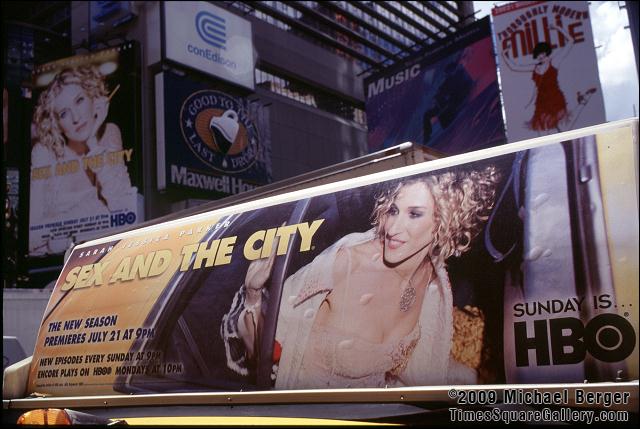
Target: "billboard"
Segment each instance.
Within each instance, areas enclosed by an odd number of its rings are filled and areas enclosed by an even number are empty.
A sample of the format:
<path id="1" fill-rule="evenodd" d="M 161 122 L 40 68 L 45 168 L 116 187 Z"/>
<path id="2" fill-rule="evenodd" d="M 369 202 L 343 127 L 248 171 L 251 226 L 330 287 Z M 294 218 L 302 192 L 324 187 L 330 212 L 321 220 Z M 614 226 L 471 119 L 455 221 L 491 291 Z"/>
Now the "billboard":
<path id="1" fill-rule="evenodd" d="M 3 252 L 4 256 L 2 265 L 3 269 L 3 287 L 11 287 L 15 286 L 18 269 L 19 241 L 19 196 L 20 176 L 18 168 L 5 168 L 6 180 L 4 198 L 4 218 L 2 238 Z"/>
<path id="2" fill-rule="evenodd" d="M 6 150 L 6 146 L 9 140 L 8 136 L 9 136 L 8 120 L 9 116 L 9 94 L 7 88 L 3 86 L 3 154 Z"/>
<path id="3" fill-rule="evenodd" d="M 112 37 L 117 33 L 125 34 L 125 30 L 117 29 L 134 20 L 137 16 L 133 12 L 132 1 L 89 1 L 89 10 L 90 20 L 89 24 L 90 34 L 90 44 L 93 46 L 95 42 L 108 35 Z"/>
<path id="4" fill-rule="evenodd" d="M 28 391 L 61 395 L 161 392 L 400 387 L 468 384 L 597 382 L 610 380 L 611 373 L 621 369 L 630 380 L 638 377 L 638 213 L 634 158 L 637 122 L 603 129 L 568 139 L 505 146 L 396 169 L 233 206 L 108 237 L 76 247 L 58 279 L 43 318 L 30 370 Z M 591 171 L 590 180 L 584 180 L 583 171 Z"/>
<path id="5" fill-rule="evenodd" d="M 500 73 L 506 119 L 508 140 L 512 142 L 602 123 L 606 121 L 603 97 L 599 79 L 595 49 L 589 14 L 588 1 L 528 1 L 507 4 L 492 10 L 493 20 L 500 65 Z"/>
<path id="6" fill-rule="evenodd" d="M 72 242 L 82 242 L 122 226 L 139 222 L 141 215 L 142 200 L 139 173 L 140 152 L 138 48 L 133 42 L 90 54 L 66 58 L 37 67 L 33 75 L 35 104 L 31 127 L 32 148 L 31 155 L 29 219 L 29 256 L 62 254 Z"/>
<path id="7" fill-rule="evenodd" d="M 164 12 L 164 24 L 163 45 L 165 58 L 205 73 L 252 90 L 254 89 L 254 55 L 251 23 L 244 19 L 228 11 L 209 2 L 199 1 L 182 2 L 176 1 L 167 1 L 162 3 Z"/>
<path id="8" fill-rule="evenodd" d="M 218 198 L 250 190 L 271 182 L 271 148 L 268 109 L 245 98 L 230 94 L 226 85 L 203 82 L 188 76 L 180 76 L 170 71 L 156 75 L 156 118 L 158 153 L 158 188 L 180 190 L 195 198 Z"/>
<path id="9" fill-rule="evenodd" d="M 456 154 L 493 146 L 506 142 L 503 123 L 489 17 L 469 25 L 441 43 L 434 46 L 426 53 L 389 70 L 374 74 L 365 79 L 366 109 L 368 128 L 368 151 L 373 152 L 408 141 L 424 145 L 447 154 Z"/>

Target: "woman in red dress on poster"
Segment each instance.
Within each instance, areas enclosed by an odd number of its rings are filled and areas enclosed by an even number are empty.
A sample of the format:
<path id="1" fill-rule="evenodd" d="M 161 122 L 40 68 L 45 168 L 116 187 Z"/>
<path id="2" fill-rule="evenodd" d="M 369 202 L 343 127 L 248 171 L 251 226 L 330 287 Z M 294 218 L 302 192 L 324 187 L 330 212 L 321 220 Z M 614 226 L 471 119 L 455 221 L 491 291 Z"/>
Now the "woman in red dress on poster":
<path id="1" fill-rule="evenodd" d="M 537 96 L 535 102 L 535 109 L 533 117 L 527 124 L 531 130 L 544 131 L 552 129 L 559 129 L 560 122 L 568 122 L 570 114 L 567 109 L 567 103 L 563 93 L 560 89 L 558 82 L 558 71 L 553 65 L 551 59 L 552 48 L 547 42 L 541 42 L 536 45 L 533 52 L 533 58 L 538 61 L 534 68 L 532 79 L 535 84 Z"/>
<path id="2" fill-rule="evenodd" d="M 532 73 L 532 79 L 535 85 L 535 90 L 531 100 L 526 107 L 528 107 L 535 97 L 535 110 L 531 120 L 527 122 L 528 128 L 543 133 L 550 130 L 560 132 L 564 125 L 570 124 L 571 114 L 567 107 L 567 102 L 564 94 L 560 88 L 558 81 L 558 68 L 573 46 L 575 40 L 562 28 L 551 24 L 550 28 L 558 31 L 566 40 L 564 47 L 554 49 L 548 42 L 538 42 L 534 48 L 532 55 L 535 62 L 528 64 L 517 64 L 509 57 L 507 52 L 503 50 L 502 55 L 507 65 L 512 71 Z"/>

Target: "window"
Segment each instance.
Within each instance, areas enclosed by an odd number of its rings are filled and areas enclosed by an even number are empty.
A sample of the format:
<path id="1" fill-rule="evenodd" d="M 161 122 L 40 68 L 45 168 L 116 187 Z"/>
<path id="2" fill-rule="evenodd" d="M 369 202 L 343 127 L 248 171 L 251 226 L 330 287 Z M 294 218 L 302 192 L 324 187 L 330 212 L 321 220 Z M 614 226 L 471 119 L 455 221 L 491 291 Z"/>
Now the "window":
<path id="1" fill-rule="evenodd" d="M 451 17 L 456 22 L 458 18 L 449 7 L 437 2 L 427 5 L 417 2 L 410 2 L 411 9 L 401 2 L 362 2 L 358 3 L 345 1 L 333 2 L 331 6 L 315 1 L 284 2 L 280 1 L 261 1 L 259 2 L 230 2 L 230 7 L 236 7 L 246 12 L 247 5 L 254 4 L 250 12 L 256 17 L 339 55 L 355 62 L 365 71 L 376 63 L 394 61 L 394 54 L 404 50 L 413 51 L 417 40 L 419 45 L 431 44 L 446 34 L 444 29 L 450 27 L 449 23 L 439 15 L 433 12 L 432 7 L 438 8 L 440 13 Z M 319 13 L 390 52 L 389 58 L 372 46 L 362 42 L 347 32 L 341 31 L 313 15 Z M 307 28 L 301 29 L 294 25 L 288 24 L 274 17 L 284 15 L 304 24 Z M 376 28 L 377 32 L 361 26 L 357 17 Z M 325 35 L 340 43 L 336 45 L 323 40 Z M 436 35 L 434 40 L 420 28 Z M 368 59 L 360 57 L 352 51 L 364 54 Z M 311 13 L 305 13 L 300 6 L 308 8 Z M 335 6 L 343 10 L 345 15 L 335 10 Z M 407 33 L 416 37 L 406 37 Z M 456 5 L 455 1 L 448 4 Z"/>
<path id="2" fill-rule="evenodd" d="M 279 75 L 275 72 L 266 70 L 259 68 L 255 68 L 255 75 L 256 86 L 267 90 L 309 106 L 334 114 L 348 120 L 353 121 L 361 125 L 366 126 L 366 118 L 364 110 L 358 107 L 356 103 L 344 99 L 325 91 L 320 90 L 308 84 L 286 77 Z"/>

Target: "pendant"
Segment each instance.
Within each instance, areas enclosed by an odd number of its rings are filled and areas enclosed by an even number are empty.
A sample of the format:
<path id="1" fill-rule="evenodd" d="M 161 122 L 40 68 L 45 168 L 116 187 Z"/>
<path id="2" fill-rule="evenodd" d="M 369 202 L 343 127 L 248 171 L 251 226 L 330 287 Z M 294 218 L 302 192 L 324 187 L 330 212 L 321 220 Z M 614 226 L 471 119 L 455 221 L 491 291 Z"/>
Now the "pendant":
<path id="1" fill-rule="evenodd" d="M 411 306 L 412 306 L 416 299 L 416 289 L 412 286 L 408 286 L 410 287 L 405 288 L 402 293 L 400 299 L 400 311 L 404 312 L 408 311 Z"/>

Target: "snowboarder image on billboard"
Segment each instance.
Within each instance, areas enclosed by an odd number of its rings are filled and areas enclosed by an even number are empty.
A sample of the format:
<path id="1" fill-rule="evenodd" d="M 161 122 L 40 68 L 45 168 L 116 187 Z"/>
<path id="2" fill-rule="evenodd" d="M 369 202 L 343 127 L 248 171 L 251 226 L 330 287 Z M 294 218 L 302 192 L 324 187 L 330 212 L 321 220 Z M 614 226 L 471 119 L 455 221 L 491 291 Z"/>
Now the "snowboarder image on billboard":
<path id="1" fill-rule="evenodd" d="M 427 145 L 431 137 L 432 131 L 432 121 L 437 118 L 442 129 L 446 129 L 454 120 L 470 94 L 474 84 L 472 79 L 463 65 L 457 62 L 450 62 L 445 68 L 445 75 L 443 80 L 437 90 L 435 95 L 433 104 L 425 111 L 423 118 L 423 144 Z"/>
<path id="2" fill-rule="evenodd" d="M 274 265 L 275 251 L 268 257 L 252 261 L 221 325 L 221 335 L 225 343 L 227 366 L 240 375 L 251 376 L 261 359 L 274 359 L 272 379 L 277 389 L 371 387 L 426 385 L 453 383 L 474 384 L 479 379 L 475 368 L 453 355 L 455 314 L 446 260 L 466 253 L 481 230 L 493 206 L 500 174 L 494 165 L 480 169 L 452 171 L 423 175 L 391 182 L 377 195 L 371 216 L 373 228 L 345 235 L 284 281 L 272 356 L 259 356 L 266 307 L 270 293 L 266 286 Z"/>
<path id="3" fill-rule="evenodd" d="M 577 106 L 574 111 L 569 111 L 566 97 L 559 84 L 558 76 L 562 62 L 568 55 L 574 44 L 574 38 L 563 28 L 552 24 L 549 28 L 559 32 L 566 42 L 564 46 L 556 46 L 546 41 L 539 42 L 535 45 L 532 54 L 534 62 L 524 64 L 515 62 L 509 55 L 510 44 L 502 52 L 502 56 L 507 66 L 514 72 L 521 72 L 532 73 L 531 77 L 534 84 L 534 90 L 531 98 L 524 108 L 526 109 L 534 102 L 534 114 L 526 124 L 529 129 L 536 131 L 542 136 L 550 132 L 560 132 L 571 129 L 582 109 L 588 102 L 591 96 L 597 89 L 589 88 L 584 93 L 579 91 L 576 95 L 577 101 Z"/>

